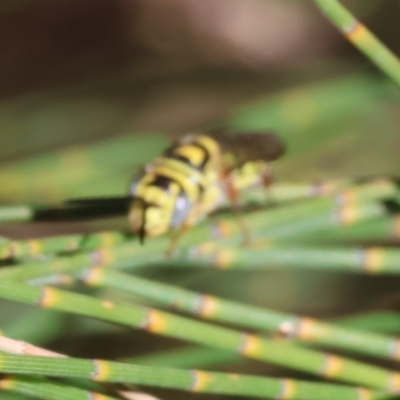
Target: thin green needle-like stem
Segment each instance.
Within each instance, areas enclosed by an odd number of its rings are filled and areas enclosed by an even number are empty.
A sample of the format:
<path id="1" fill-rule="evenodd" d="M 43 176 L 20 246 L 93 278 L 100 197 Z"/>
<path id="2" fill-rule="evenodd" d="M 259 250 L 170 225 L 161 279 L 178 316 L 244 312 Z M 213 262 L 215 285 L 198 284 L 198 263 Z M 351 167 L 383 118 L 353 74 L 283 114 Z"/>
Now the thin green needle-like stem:
<path id="1" fill-rule="evenodd" d="M 190 346 L 192 347 L 184 346 L 186 347 L 176 349 L 150 353 L 129 358 L 125 358 L 120 361 L 143 365 L 163 367 L 186 368 L 203 368 L 231 362 L 237 362 L 244 359 L 240 355 L 227 351 L 218 350 L 214 348 L 198 347 Z"/>
<path id="2" fill-rule="evenodd" d="M 117 400 L 117 397 L 111 397 L 106 395 L 72 387 L 61 383 L 52 382 L 46 379 L 33 376 L 26 376 L 10 375 L 0 379 L 0 390 L 16 393 L 35 398 L 42 399 L 73 400 L 86 400 L 90 399 L 101 400 Z M 24 363 L 24 359 L 22 356 L 19 362 Z M 15 371 L 17 373 L 21 373 L 21 369 L 19 372 Z"/>
<path id="3" fill-rule="evenodd" d="M 110 247 L 132 240 L 132 235 L 128 235 L 118 231 L 104 231 L 104 232 L 85 234 L 75 234 L 59 236 L 53 236 L 39 239 L 21 240 L 5 240 L 0 243 L 0 259 L 6 259 L 10 258 L 17 259 L 27 257 L 32 257 L 43 254 L 63 253 L 92 250 L 101 247 L 103 248 Z"/>
<path id="4" fill-rule="evenodd" d="M 360 50 L 377 66 L 383 71 L 400 87 L 400 62 L 398 58 L 359 21 L 343 6 L 336 0 L 313 0 L 317 5 L 334 25 L 339 28 L 346 38 L 356 46 Z"/>
<path id="5" fill-rule="evenodd" d="M 199 367 L 203 368 L 235 361 L 237 362 L 241 359 L 239 355 L 225 351 L 201 347 L 187 346 L 176 349 L 151 353 L 130 359 L 124 359 L 125 362 L 154 366 L 165 366 L 183 368 Z M 330 322 L 338 326 L 363 331 L 381 333 L 390 333 L 395 334 L 400 332 L 400 319 L 398 313 L 386 311 L 379 311 L 362 314 L 351 315 L 344 318 L 336 319 Z"/>
<path id="6" fill-rule="evenodd" d="M 315 344 L 322 344 L 333 348 L 400 361 L 400 342 L 398 338 L 348 329 L 337 326 L 313 319 L 274 311 L 185 290 L 171 285 L 153 282 L 149 280 L 113 271 L 97 268 L 85 274 L 85 282 L 95 286 L 110 287 L 134 294 L 149 300 L 155 301 L 159 304 L 187 312 L 202 318 L 231 323 L 246 328 L 279 333 L 287 337 Z"/>
<path id="7" fill-rule="evenodd" d="M 339 193 L 335 198 L 329 197 L 311 199 L 289 207 L 282 207 L 270 210 L 262 210 L 246 215 L 246 220 L 253 233 L 258 233 L 259 237 L 279 238 L 302 234 L 331 226 L 349 225 L 364 219 L 375 218 L 386 213 L 386 209 L 375 200 L 395 195 L 397 191 L 397 185 L 389 180 L 382 180 L 363 185 L 357 186 Z M 56 274 L 75 273 L 84 269 L 99 265 L 107 265 L 115 268 L 138 267 L 147 263 L 161 261 L 164 257 L 163 253 L 168 246 L 168 238 L 166 237 L 149 240 L 145 247 L 132 243 L 127 243 L 109 248 L 104 248 L 91 252 L 61 257 L 56 257 L 46 261 L 35 261 L 23 263 L 16 267 L 1 268 L 0 273 L 1 279 L 30 280 Z M 224 218 L 211 223 L 204 224 L 194 227 L 191 233 L 182 238 L 180 245 L 181 249 L 189 249 L 189 254 L 199 253 L 200 258 L 203 246 L 191 247 L 199 243 L 221 239 L 230 244 L 240 243 L 242 237 L 240 228 L 234 218 Z M 227 257 L 220 257 L 222 263 L 230 260 L 229 253 Z"/>
<path id="8" fill-rule="evenodd" d="M 128 306 L 47 287 L 38 288 L 26 284 L 4 281 L 0 281 L 0 298 L 36 305 L 50 309 L 69 312 L 74 314 L 87 316 L 131 327 L 141 328 L 150 333 L 167 336 L 203 345 L 236 352 L 244 356 L 324 377 L 392 392 L 400 389 L 400 374 L 394 372 L 341 357 L 299 347 L 294 344 L 263 338 L 259 336 L 212 325 L 204 322 L 192 320 L 150 308 L 141 307 L 133 304 Z"/>
<path id="9" fill-rule="evenodd" d="M 317 232 L 305 233 L 302 237 L 298 237 L 296 241 L 298 243 L 307 243 L 315 245 L 338 243 L 345 244 L 365 242 L 366 241 L 375 243 L 389 240 L 394 241 L 398 241 L 400 238 L 400 218 L 398 214 L 392 215 L 384 215 L 369 219 L 356 224 L 344 226 L 339 226 L 335 228 L 322 229 Z"/>
<path id="10" fill-rule="evenodd" d="M 35 356 L 61 358 L 67 357 L 66 355 L 58 353 L 53 352 L 43 348 L 35 346 L 29 343 L 15 340 L 5 336 L 0 336 L 0 352 L 18 355 Z M 145 395 L 137 391 L 129 390 L 129 393 L 131 397 L 127 397 L 128 393 L 128 389 L 125 389 L 122 396 L 124 398 L 140 398 L 141 396 L 145 396 L 146 400 L 158 400 L 154 397 L 146 394 Z M 121 394 L 121 390 L 113 387 L 109 387 L 108 390 L 112 390 L 113 392 Z M 92 399 L 97 399 L 97 394 L 93 394 L 93 396 L 88 395 L 88 398 Z M 95 387 L 95 390 L 99 390 L 99 387 Z M 100 396 L 99 399 L 103 399 Z M 105 399 L 109 397 L 104 397 Z"/>
<path id="11" fill-rule="evenodd" d="M 131 268 L 140 267 L 147 264 L 157 262 L 164 258 L 162 251 L 163 248 L 162 243 L 165 247 L 168 241 L 163 239 L 160 243 L 156 241 L 153 246 L 141 246 L 136 243 L 129 242 L 115 246 L 111 248 L 102 248 L 89 252 L 84 252 L 66 256 L 51 257 L 42 261 L 30 260 L 14 267 L 5 267 L 0 270 L 0 279 L 6 279 L 24 281 L 35 281 L 35 284 L 42 284 L 41 279 L 58 275 L 71 274 L 78 272 L 97 265 L 107 266 L 111 268 Z"/>
<path id="12" fill-rule="evenodd" d="M 64 280 L 64 274 L 74 274 L 91 267 L 98 266 L 106 266 L 110 268 L 136 268 L 153 263 L 161 263 L 166 261 L 163 252 L 167 246 L 168 238 L 159 238 L 148 242 L 145 246 L 141 246 L 136 242 L 129 241 L 112 247 L 103 247 L 90 252 L 83 252 L 67 256 L 59 256 L 41 261 L 26 261 L 12 267 L 5 267 L 0 270 L 0 278 L 24 281 L 35 281 L 35 284 L 52 283 L 62 284 L 69 282 Z M 217 248 L 209 242 L 215 236 L 222 236 L 225 242 L 240 242 L 241 236 L 237 225 L 233 219 L 222 219 L 210 226 L 204 224 L 195 228 L 192 233 L 183 239 L 181 249 L 177 251 L 173 261 L 178 266 L 209 266 L 219 268 L 261 268 L 263 264 L 259 262 L 257 256 L 262 256 L 266 252 L 270 255 L 276 255 L 274 261 L 279 263 L 279 257 L 283 257 L 282 252 L 273 248 L 257 250 L 224 248 Z M 274 212 L 259 212 L 251 216 L 251 228 L 258 227 L 258 236 L 267 235 L 273 238 L 285 238 L 300 234 L 305 231 L 311 232 L 326 226 L 341 224 L 341 219 L 335 216 L 341 211 L 329 209 L 333 205 L 328 203 L 328 207 L 322 210 L 320 216 L 311 218 L 308 213 L 309 207 L 299 209 L 299 216 L 292 209 L 292 213 L 281 210 Z M 383 208 L 377 204 L 367 204 L 358 206 L 352 205 L 353 223 L 359 218 L 373 217 L 378 213 L 384 212 Z M 25 249 L 40 248 L 40 241 L 28 241 Z M 356 255 L 353 265 L 354 269 L 363 267 L 362 260 Z M 343 264 L 343 259 L 337 258 L 329 266 L 336 267 Z M 308 252 L 311 262 L 319 257 L 312 252 Z M 348 260 L 342 268 L 351 267 Z M 307 249 L 302 249 L 303 253 L 307 253 Z M 303 265 L 299 259 L 297 264 Z M 198 241 L 202 243 L 193 246 Z M 203 244 L 202 240 L 208 241 Z"/>
<path id="13" fill-rule="evenodd" d="M 388 274 L 398 275 L 400 271 L 400 250 L 381 247 L 342 247 L 301 245 L 297 244 L 291 245 L 287 242 L 275 244 L 268 242 L 262 243 L 263 247 L 253 249 L 249 248 L 235 248 L 220 246 L 216 243 L 209 242 L 193 247 L 188 250 L 182 249 L 173 260 L 174 266 L 185 268 L 196 268 L 201 267 L 206 268 L 252 270 L 265 270 L 290 268 L 343 271 L 365 274 L 383 275 Z"/>
<path id="14" fill-rule="evenodd" d="M 184 370 L 143 366 L 99 360 L 87 360 L 67 358 L 61 359 L 27 356 L 20 356 L 0 355 L 0 371 L 9 373 L 40 374 L 53 377 L 71 377 L 89 379 L 104 382 L 115 382 L 130 383 L 168 388 L 181 389 L 192 392 L 230 394 L 241 396 L 272 399 L 280 398 L 290 400 L 357 400 L 361 399 L 372 400 L 377 394 L 365 389 L 328 384 L 298 381 L 291 379 L 277 379 L 245 375 L 229 374 L 195 370 Z"/>

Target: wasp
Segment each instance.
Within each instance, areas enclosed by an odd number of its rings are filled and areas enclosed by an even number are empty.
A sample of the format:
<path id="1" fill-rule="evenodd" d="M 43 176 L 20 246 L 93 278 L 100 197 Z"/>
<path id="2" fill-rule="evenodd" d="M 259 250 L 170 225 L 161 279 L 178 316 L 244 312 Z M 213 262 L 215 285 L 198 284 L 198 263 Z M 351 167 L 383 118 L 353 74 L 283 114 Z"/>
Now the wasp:
<path id="1" fill-rule="evenodd" d="M 283 155 L 285 148 L 283 141 L 273 132 L 247 132 L 231 134 L 227 132 L 210 133 L 191 133 L 172 143 L 158 158 L 143 167 L 130 183 L 128 195 L 123 197 L 71 199 L 65 203 L 84 214 L 94 210 L 119 210 L 127 213 L 131 230 L 137 234 L 141 243 L 148 237 L 160 235 L 172 231 L 173 233 L 167 255 L 172 252 L 181 236 L 192 226 L 202 220 L 228 200 L 231 204 L 240 225 L 244 233 L 245 241 L 248 241 L 248 232 L 238 210 L 238 194 L 244 189 L 261 184 L 267 187 L 273 182 L 269 163 Z"/>

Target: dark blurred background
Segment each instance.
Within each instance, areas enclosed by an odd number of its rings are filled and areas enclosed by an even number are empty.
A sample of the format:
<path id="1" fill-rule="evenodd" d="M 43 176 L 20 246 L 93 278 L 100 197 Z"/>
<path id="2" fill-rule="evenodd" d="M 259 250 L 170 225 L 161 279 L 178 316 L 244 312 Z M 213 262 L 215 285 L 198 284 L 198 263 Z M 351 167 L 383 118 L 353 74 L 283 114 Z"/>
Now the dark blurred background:
<path id="1" fill-rule="evenodd" d="M 0 6 L 0 95 L 0 134 L 3 144 L 0 149 L 0 159 L 5 160 L 78 142 L 88 142 L 101 137 L 141 131 L 157 130 L 169 133 L 177 133 L 223 121 L 233 108 L 257 98 L 294 86 L 368 69 L 370 63 L 347 43 L 323 16 L 311 1 L 271 0 L 3 0 Z M 398 2 L 353 0 L 344 2 L 372 28 L 383 41 L 396 52 L 399 48 L 399 26 L 397 19 L 399 9 Z"/>

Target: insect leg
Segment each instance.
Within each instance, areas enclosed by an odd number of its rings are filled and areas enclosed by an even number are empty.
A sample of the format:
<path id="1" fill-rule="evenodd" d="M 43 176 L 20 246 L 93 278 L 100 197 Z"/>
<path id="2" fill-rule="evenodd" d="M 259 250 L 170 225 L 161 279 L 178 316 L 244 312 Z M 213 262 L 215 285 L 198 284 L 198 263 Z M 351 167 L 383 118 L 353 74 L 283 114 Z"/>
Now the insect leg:
<path id="1" fill-rule="evenodd" d="M 266 201 L 269 206 L 275 206 L 276 202 L 274 198 L 272 190 L 272 186 L 275 180 L 274 177 L 272 170 L 267 164 L 261 176 L 261 180 L 263 188 L 264 188 L 265 198 Z"/>
<path id="2" fill-rule="evenodd" d="M 189 221 L 185 221 L 174 234 L 171 235 L 171 238 L 168 246 L 165 252 L 165 255 L 168 259 L 172 256 L 176 249 L 180 239 L 185 235 L 193 224 L 189 223 Z"/>
<path id="3" fill-rule="evenodd" d="M 200 203 L 193 206 L 193 208 L 179 227 L 176 232 L 171 235 L 171 239 L 165 253 L 166 257 L 168 258 L 172 256 L 177 246 L 179 241 L 189 230 L 196 222 L 198 220 L 199 214 L 202 214 L 202 208 Z"/>
<path id="4" fill-rule="evenodd" d="M 251 236 L 250 231 L 244 218 L 239 208 L 238 201 L 238 192 L 233 183 L 232 174 L 227 173 L 223 175 L 223 180 L 225 184 L 226 192 L 228 198 L 230 202 L 233 212 L 243 236 L 243 243 L 246 247 L 251 243 Z"/>

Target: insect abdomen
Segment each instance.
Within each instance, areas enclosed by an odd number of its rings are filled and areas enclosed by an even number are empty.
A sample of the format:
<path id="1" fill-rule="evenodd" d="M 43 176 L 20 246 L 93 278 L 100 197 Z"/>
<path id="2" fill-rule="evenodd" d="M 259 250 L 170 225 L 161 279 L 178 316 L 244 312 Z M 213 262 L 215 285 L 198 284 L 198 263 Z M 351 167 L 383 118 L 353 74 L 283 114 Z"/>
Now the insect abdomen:
<path id="1" fill-rule="evenodd" d="M 193 142 L 179 143 L 172 146 L 160 157 L 146 167 L 141 178 L 131 185 L 131 194 L 140 200 L 141 204 L 136 202 L 131 210 L 130 217 L 132 229 L 136 231 L 144 231 L 144 235 L 157 235 L 161 232 L 165 232 L 170 228 L 179 228 L 186 220 L 189 224 L 201 217 L 201 204 L 204 193 L 210 186 L 206 175 L 210 158 L 210 153 L 204 145 L 195 142 L 197 137 L 193 137 Z"/>

